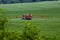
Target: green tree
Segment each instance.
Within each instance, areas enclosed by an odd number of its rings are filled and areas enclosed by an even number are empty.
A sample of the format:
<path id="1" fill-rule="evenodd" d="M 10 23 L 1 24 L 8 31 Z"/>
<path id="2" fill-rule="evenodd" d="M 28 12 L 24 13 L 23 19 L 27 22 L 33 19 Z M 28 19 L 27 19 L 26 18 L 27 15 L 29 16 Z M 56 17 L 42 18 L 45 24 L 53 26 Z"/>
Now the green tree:
<path id="1" fill-rule="evenodd" d="M 33 2 L 36 2 L 36 0 L 33 0 Z"/>

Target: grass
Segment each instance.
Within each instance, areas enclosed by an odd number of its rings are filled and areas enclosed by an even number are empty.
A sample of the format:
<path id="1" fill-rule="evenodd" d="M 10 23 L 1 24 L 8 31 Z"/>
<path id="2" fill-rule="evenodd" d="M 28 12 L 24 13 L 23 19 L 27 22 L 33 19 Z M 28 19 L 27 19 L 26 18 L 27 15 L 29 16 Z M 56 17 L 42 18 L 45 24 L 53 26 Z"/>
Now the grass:
<path id="1" fill-rule="evenodd" d="M 59 15 L 60 11 L 59 12 L 60 8 L 60 1 L 56 1 L 58 2 L 55 1 L 53 2 L 43 2 L 31 3 L 25 3 L 13 4 L 1 4 L 0 7 L 2 7 L 7 15 L 10 16 L 8 15 L 13 16 L 22 16 L 20 15 L 28 13 L 31 14 L 35 15 L 39 16 L 37 15 L 42 16 L 42 15 L 51 16 L 55 16 L 56 14 Z"/>
<path id="2" fill-rule="evenodd" d="M 46 19 L 42 18 L 34 18 L 30 21 L 28 22 L 32 22 L 33 25 L 39 27 L 39 28 L 41 31 L 41 35 L 48 36 L 50 35 L 52 37 L 56 36 L 57 38 L 57 40 L 60 36 L 60 19 L 48 19 L 44 18 Z M 11 29 L 8 31 L 10 31 L 18 30 L 22 32 L 24 25 L 23 21 L 24 22 L 28 20 L 16 19 L 10 19 L 8 25 L 9 27 L 7 28 Z M 12 30 L 12 29 L 13 29 L 14 30 Z"/>
<path id="3" fill-rule="evenodd" d="M 34 15 L 32 16 L 47 16 L 47 18 L 31 18 L 33 19 L 28 21 L 30 22 L 35 26 L 39 27 L 41 30 L 41 34 L 43 35 L 47 35 L 48 37 L 49 33 L 51 37 L 55 36 L 56 34 L 57 40 L 60 40 L 59 37 L 60 39 L 60 1 L 55 2 L 57 1 L 50 2 L 52 1 L 49 2 L 45 1 L 47 2 L 42 2 L 30 3 L 26 3 L 12 4 L 1 4 L 0 7 L 2 7 L 3 8 L 5 13 L 6 13 L 7 17 L 11 17 L 11 19 L 9 19 L 8 26 L 9 31 L 11 31 L 18 30 L 22 32 L 23 26 L 24 28 L 24 23 L 22 23 L 27 21 L 28 20 L 23 20 L 20 18 L 14 18 L 12 17 L 18 16 L 22 16 L 22 15 L 27 13 L 32 14 Z"/>

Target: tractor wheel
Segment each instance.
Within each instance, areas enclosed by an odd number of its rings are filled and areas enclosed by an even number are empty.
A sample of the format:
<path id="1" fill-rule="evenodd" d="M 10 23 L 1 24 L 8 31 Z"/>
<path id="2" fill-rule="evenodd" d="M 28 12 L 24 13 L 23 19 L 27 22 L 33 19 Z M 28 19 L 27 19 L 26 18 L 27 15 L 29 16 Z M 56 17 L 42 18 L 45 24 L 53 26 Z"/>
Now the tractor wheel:
<path id="1" fill-rule="evenodd" d="M 25 20 L 27 18 L 24 17 L 21 19 Z"/>
<path id="2" fill-rule="evenodd" d="M 31 20 L 31 18 L 26 19 L 29 20 Z"/>
<path id="3" fill-rule="evenodd" d="M 28 19 L 31 20 L 31 18 Z"/>

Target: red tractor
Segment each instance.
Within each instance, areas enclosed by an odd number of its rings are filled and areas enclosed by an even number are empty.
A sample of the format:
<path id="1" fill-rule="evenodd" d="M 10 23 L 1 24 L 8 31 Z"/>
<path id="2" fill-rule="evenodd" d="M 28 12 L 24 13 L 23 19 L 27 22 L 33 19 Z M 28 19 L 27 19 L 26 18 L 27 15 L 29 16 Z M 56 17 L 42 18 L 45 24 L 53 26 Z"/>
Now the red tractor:
<path id="1" fill-rule="evenodd" d="M 24 16 L 23 14 L 23 19 L 26 20 L 31 20 L 32 18 L 32 14 L 25 14 Z"/>

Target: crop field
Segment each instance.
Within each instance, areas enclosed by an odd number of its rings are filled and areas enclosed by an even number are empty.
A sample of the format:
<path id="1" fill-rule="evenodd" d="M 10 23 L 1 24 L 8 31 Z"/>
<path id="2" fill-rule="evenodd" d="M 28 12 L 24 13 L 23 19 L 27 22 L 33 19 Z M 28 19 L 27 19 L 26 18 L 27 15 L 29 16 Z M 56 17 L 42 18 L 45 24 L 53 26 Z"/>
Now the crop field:
<path id="1" fill-rule="evenodd" d="M 50 2 L 52 1 L 49 2 L 47 1 L 45 2 L 40 2 L 30 3 L 26 3 L 12 4 L 1 4 L 0 7 L 3 8 L 3 9 L 5 13 L 8 18 L 8 20 L 9 20 L 7 24 L 9 31 L 13 31 L 17 30 L 22 32 L 24 25 L 25 27 L 24 22 L 30 21 L 28 22 L 30 22 L 35 26 L 37 26 L 41 31 L 41 35 L 44 36 L 42 35 L 47 36 L 49 36 L 50 34 L 51 37 L 56 36 L 57 38 L 57 40 L 60 40 L 60 1 L 55 2 L 57 1 Z M 21 18 L 23 14 L 32 14 L 33 15 L 32 20 L 22 20 L 22 18 Z"/>

